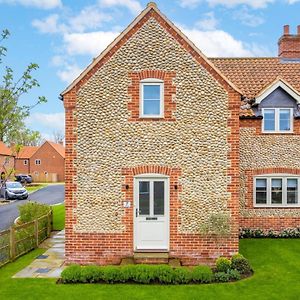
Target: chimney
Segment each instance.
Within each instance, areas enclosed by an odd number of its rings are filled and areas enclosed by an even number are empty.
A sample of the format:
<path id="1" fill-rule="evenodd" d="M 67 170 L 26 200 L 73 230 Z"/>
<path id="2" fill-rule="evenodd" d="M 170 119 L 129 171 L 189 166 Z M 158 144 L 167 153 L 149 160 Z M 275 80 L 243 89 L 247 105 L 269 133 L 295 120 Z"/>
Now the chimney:
<path id="1" fill-rule="evenodd" d="M 297 34 L 290 34 L 290 29 L 289 25 L 284 25 L 283 30 L 283 34 L 280 38 L 278 42 L 278 55 L 280 58 L 295 59 L 300 59 L 300 25 L 297 26 Z"/>

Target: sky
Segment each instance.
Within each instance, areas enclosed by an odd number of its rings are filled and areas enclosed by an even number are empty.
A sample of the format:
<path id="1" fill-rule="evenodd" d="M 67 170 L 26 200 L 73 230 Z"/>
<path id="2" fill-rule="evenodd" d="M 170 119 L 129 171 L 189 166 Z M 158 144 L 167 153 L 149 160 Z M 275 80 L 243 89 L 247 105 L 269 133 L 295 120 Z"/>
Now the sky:
<path id="1" fill-rule="evenodd" d="M 38 79 L 40 86 L 21 98 L 20 102 L 24 104 L 33 104 L 39 96 L 45 96 L 49 101 L 33 109 L 29 118 L 26 122 L 31 129 L 39 130 L 45 139 L 53 139 L 53 132 L 64 132 L 64 111 L 63 104 L 58 95 L 86 68 L 93 58 L 99 55 L 108 45 L 146 6 L 148 1 L 134 0 L 0 0 L 0 30 L 8 29 L 11 34 L 5 45 L 9 50 L 0 69 L 0 77 L 4 66 L 9 66 L 13 68 L 16 78 L 21 75 L 28 64 L 32 62 L 37 63 L 40 68 L 33 75 Z M 203 53 L 209 57 L 228 57 L 277 56 L 277 39 L 282 35 L 283 25 L 289 24 L 291 33 L 296 33 L 296 28 L 300 21 L 300 0 L 178 0 L 168 1 L 156 1 L 160 10 L 194 42 Z"/>

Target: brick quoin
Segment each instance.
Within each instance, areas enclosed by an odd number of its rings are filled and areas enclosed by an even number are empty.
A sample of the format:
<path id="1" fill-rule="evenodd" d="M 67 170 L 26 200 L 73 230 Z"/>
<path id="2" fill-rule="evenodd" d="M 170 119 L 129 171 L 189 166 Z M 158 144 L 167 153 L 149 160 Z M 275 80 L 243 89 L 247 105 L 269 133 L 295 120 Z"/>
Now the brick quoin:
<path id="1" fill-rule="evenodd" d="M 128 88 L 128 93 L 132 99 L 128 104 L 128 109 L 131 113 L 131 118 L 130 116 L 129 121 L 175 121 L 175 116 L 174 118 L 173 113 L 176 109 L 176 104 L 172 98 L 176 91 L 176 87 L 172 83 L 173 78 L 176 76 L 176 72 L 167 72 L 160 70 L 144 70 L 140 72 L 130 72 L 129 77 L 131 80 L 131 84 Z M 140 81 L 148 78 L 152 78 L 159 79 L 164 81 L 164 118 L 140 118 Z"/>

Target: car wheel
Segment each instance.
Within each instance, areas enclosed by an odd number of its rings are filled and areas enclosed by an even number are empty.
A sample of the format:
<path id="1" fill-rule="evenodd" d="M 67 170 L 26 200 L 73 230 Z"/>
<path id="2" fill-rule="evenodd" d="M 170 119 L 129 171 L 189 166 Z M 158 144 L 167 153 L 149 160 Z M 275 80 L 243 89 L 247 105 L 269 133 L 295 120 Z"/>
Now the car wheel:
<path id="1" fill-rule="evenodd" d="M 24 199 L 28 199 L 28 195 L 23 198 Z"/>
<path id="2" fill-rule="evenodd" d="M 5 200 L 10 200 L 10 199 L 7 192 L 5 194 Z"/>

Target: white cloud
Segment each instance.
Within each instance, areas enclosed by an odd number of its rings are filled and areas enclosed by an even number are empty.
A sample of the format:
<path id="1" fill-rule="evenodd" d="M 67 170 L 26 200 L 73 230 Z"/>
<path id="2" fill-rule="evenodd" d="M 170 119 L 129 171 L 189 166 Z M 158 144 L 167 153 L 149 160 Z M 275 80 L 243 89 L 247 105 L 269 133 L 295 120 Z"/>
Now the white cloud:
<path id="1" fill-rule="evenodd" d="M 110 15 L 102 12 L 99 7 L 93 6 L 89 6 L 84 8 L 76 15 L 72 14 L 68 16 L 60 16 L 57 14 L 53 14 L 43 19 L 36 19 L 32 21 L 32 26 L 38 29 L 42 33 L 60 33 L 62 34 L 67 32 L 71 33 L 78 32 L 83 32 L 90 29 L 96 29 L 102 26 L 104 22 L 110 21 L 112 18 Z"/>
<path id="2" fill-rule="evenodd" d="M 214 12 L 210 12 L 203 15 L 205 16 L 195 24 L 200 28 L 204 30 L 212 30 L 216 29 L 217 25 L 218 25 L 218 21 L 215 17 Z"/>
<path id="3" fill-rule="evenodd" d="M 97 32 L 81 33 L 73 33 L 64 35 L 64 41 L 67 53 L 71 55 L 90 55 L 94 56 L 99 55 L 99 53 L 105 49 L 119 34 L 118 32 L 106 31 L 95 31 Z"/>
<path id="4" fill-rule="evenodd" d="M 287 0 L 288 4 L 292 4 L 291 5 L 296 3 L 300 1 L 300 0 Z"/>
<path id="5" fill-rule="evenodd" d="M 58 24 L 58 21 L 59 17 L 57 14 L 53 14 L 42 20 L 40 20 L 36 19 L 32 21 L 32 26 L 39 30 L 42 33 L 58 33 L 63 31 L 64 29 L 64 27 Z"/>
<path id="6" fill-rule="evenodd" d="M 269 4 L 270 4 L 276 1 L 274 0 L 180 0 L 180 5 L 183 7 L 193 8 L 197 6 L 202 2 L 206 2 L 211 6 L 222 5 L 228 7 L 232 7 L 243 4 L 251 7 L 256 9 L 265 7 Z M 287 0 L 290 1 L 299 1 L 297 0 Z"/>
<path id="7" fill-rule="evenodd" d="M 256 27 L 264 23 L 265 21 L 262 15 L 258 15 L 258 13 L 254 14 L 250 13 L 248 9 L 246 7 L 242 7 L 244 8 L 240 9 L 234 13 L 234 17 L 235 19 L 240 21 L 243 24 L 252 27 Z"/>
<path id="8" fill-rule="evenodd" d="M 68 84 L 69 84 L 79 76 L 79 75 L 83 70 L 75 64 L 66 64 L 63 66 L 64 68 L 58 71 L 57 74 L 60 79 Z"/>
<path id="9" fill-rule="evenodd" d="M 69 19 L 69 24 L 72 30 L 76 32 L 82 32 L 88 29 L 95 29 L 101 26 L 103 22 L 109 21 L 113 18 L 111 16 L 100 11 L 99 8 L 92 6 L 88 6 L 90 7 L 83 8 L 78 15 L 73 17 Z"/>
<path id="10" fill-rule="evenodd" d="M 99 0 L 99 3 L 103 6 L 108 7 L 119 6 L 123 6 L 128 8 L 133 14 L 137 14 L 141 12 L 143 8 L 139 2 L 140 1 L 132 0 Z"/>
<path id="11" fill-rule="evenodd" d="M 64 132 L 65 124 L 65 114 L 63 113 L 41 113 L 35 112 L 37 113 L 32 113 L 28 118 L 26 122 L 26 124 L 30 125 L 34 125 L 34 128 L 37 128 L 39 131 L 39 126 L 43 127 L 43 131 L 53 132 L 55 130 Z"/>
<path id="12" fill-rule="evenodd" d="M 24 6 L 33 7 L 44 9 L 51 9 L 63 6 L 61 0 L 0 0 L 0 3 L 11 4 L 15 5 L 19 4 Z"/>
<path id="13" fill-rule="evenodd" d="M 265 56 L 269 55 L 268 50 L 260 47 L 254 44 L 247 44 L 241 41 L 236 39 L 228 33 L 222 30 L 218 30 L 202 31 L 196 28 L 187 28 L 183 26 L 178 26 L 187 36 L 206 56 L 211 57 L 244 57 L 261 56 Z"/>

